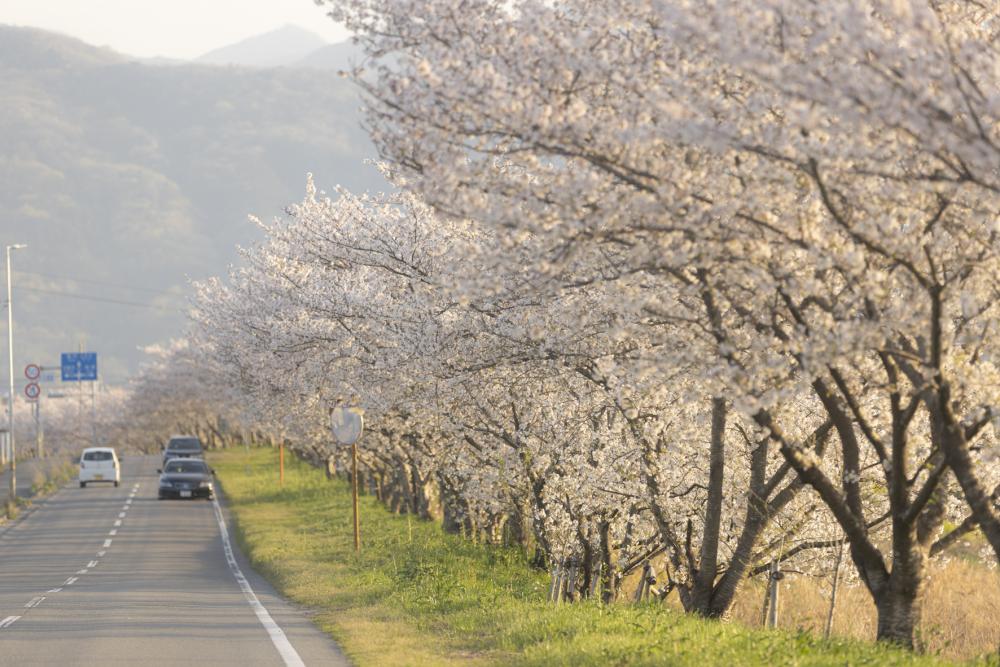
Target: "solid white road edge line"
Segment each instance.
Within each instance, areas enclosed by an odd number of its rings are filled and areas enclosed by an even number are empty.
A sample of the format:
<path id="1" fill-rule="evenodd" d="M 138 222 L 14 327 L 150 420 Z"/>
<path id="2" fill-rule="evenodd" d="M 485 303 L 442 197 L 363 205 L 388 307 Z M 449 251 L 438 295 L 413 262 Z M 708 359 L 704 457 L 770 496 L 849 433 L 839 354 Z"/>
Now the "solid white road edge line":
<path id="1" fill-rule="evenodd" d="M 22 617 L 20 616 L 8 616 L 0 621 L 0 629 L 9 627 L 16 621 Z"/>
<path id="2" fill-rule="evenodd" d="M 273 619 L 257 597 L 245 576 L 239 567 L 235 559 L 228 532 L 218 499 L 214 497 L 213 504 L 215 513 L 223 543 L 223 547 L 228 565 L 245 597 L 260 622 L 267 632 L 271 640 L 287 667 L 305 667 L 305 664 L 282 630 Z"/>

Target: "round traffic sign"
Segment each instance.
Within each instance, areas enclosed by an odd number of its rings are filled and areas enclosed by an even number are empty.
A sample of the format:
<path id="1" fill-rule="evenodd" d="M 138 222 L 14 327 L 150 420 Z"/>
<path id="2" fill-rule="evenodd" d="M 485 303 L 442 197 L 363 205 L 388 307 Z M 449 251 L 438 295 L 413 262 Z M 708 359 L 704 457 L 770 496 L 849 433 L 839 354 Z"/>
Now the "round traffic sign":
<path id="1" fill-rule="evenodd" d="M 363 411 L 359 408 L 336 407 L 330 410 L 331 429 L 335 438 L 340 444 L 353 445 L 361 436 L 363 429 Z"/>
<path id="2" fill-rule="evenodd" d="M 39 398 L 41 391 L 39 385 L 34 382 L 26 384 L 24 391 L 29 400 L 36 400 Z"/>
<path id="3" fill-rule="evenodd" d="M 40 377 L 41 373 L 41 367 L 36 364 L 30 364 L 25 367 L 24 373 L 26 378 L 30 380 L 36 380 Z"/>

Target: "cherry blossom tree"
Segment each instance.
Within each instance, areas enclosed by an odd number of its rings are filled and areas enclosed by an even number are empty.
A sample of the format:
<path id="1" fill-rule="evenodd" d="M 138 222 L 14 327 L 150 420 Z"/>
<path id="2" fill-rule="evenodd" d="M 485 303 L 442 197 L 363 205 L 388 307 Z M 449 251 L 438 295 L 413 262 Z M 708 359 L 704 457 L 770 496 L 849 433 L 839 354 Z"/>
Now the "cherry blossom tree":
<path id="1" fill-rule="evenodd" d="M 995 10 L 963 2 L 687 2 L 489 1 L 423 3 L 359 0 L 331 5 L 331 14 L 359 32 L 370 57 L 354 74 L 367 95 L 372 136 L 402 183 L 447 217 L 477 220 L 515 246 L 528 234 L 546 239 L 534 264 L 538 274 L 564 284 L 581 280 L 573 265 L 584 256 L 602 281 L 640 275 L 671 280 L 669 290 L 624 289 L 620 299 L 660 320 L 689 324 L 680 344 L 652 346 L 643 361 L 657 371 L 677 367 L 677 348 L 719 401 L 728 399 L 778 446 L 785 461 L 822 499 L 848 537 L 853 561 L 879 609 L 879 637 L 912 645 L 926 558 L 942 546 L 942 522 L 960 493 L 969 512 L 962 526 L 978 525 L 1000 555 L 1000 519 L 995 502 L 995 443 L 996 369 L 990 334 L 996 324 L 997 97 Z M 828 420 L 837 436 L 842 473 L 832 478 L 804 444 Z M 797 402 L 820 405 L 818 424 L 778 417 L 784 405 Z M 870 531 L 883 515 L 891 525 L 891 550 L 880 550 Z M 867 503 L 861 490 L 872 480 L 887 489 L 881 502 Z"/>
<path id="2" fill-rule="evenodd" d="M 441 218 L 410 194 L 326 198 L 310 184 L 305 201 L 288 209 L 289 216 L 264 225 L 268 241 L 245 252 L 246 264 L 225 281 L 210 281 L 199 288 L 196 341 L 220 373 L 245 392 L 253 413 L 272 425 L 264 429 L 305 448 L 323 449 L 326 404 L 348 395 L 367 407 L 373 426 L 363 448 L 364 465 L 375 477 L 376 490 L 395 508 L 431 514 L 437 505 L 447 528 L 496 540 L 505 534 L 525 546 L 537 546 L 539 557 L 579 573 L 570 594 L 587 594 L 600 577 L 605 597 L 613 597 L 619 574 L 666 550 L 669 563 L 665 592 L 677 589 L 686 608 L 708 615 L 724 615 L 745 576 L 763 572 L 769 559 L 794 557 L 806 547 L 834 543 L 815 539 L 810 522 L 773 522 L 783 512 L 808 514 L 816 499 L 798 495 L 803 488 L 746 419 L 730 428 L 728 401 L 713 399 L 688 370 L 641 378 L 640 349 L 649 343 L 649 323 L 635 327 L 626 320 L 647 314 L 615 308 L 623 281 L 589 280 L 584 262 L 573 268 L 580 281 L 568 288 L 543 289 L 531 259 L 538 255 L 529 238 L 517 247 L 498 248 L 495 237 L 469 221 Z M 829 428 L 821 423 L 813 442 L 822 454 Z M 706 467 L 700 450 L 710 441 L 714 453 Z"/>

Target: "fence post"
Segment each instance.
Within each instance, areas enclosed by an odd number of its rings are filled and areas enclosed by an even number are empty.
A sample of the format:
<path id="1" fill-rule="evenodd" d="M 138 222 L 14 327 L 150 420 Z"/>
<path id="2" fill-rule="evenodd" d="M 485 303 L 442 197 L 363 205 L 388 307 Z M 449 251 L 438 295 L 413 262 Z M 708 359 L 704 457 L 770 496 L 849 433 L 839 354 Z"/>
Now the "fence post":
<path id="1" fill-rule="evenodd" d="M 657 583 L 656 572 L 655 567 L 650 563 L 648 567 L 648 571 L 646 576 L 645 599 L 649 600 L 649 596 L 652 594 L 653 588 L 652 590 L 653 585 Z"/>
<path id="2" fill-rule="evenodd" d="M 769 593 L 767 607 L 767 627 L 776 629 L 778 622 L 779 583 L 784 576 L 780 569 L 780 566 L 777 560 L 773 560 L 770 567 L 769 582 Z"/>
<path id="3" fill-rule="evenodd" d="M 648 577 L 650 568 L 650 564 L 646 562 L 643 567 L 640 577 L 639 585 L 637 587 L 634 596 L 634 602 L 641 602 L 646 594 L 648 589 Z"/>
<path id="4" fill-rule="evenodd" d="M 547 600 L 549 602 L 556 602 L 556 592 L 561 573 L 559 565 L 555 565 L 552 570 L 551 576 L 550 587 Z"/>
<path id="5" fill-rule="evenodd" d="M 566 570 L 565 584 L 564 587 L 566 600 L 570 602 L 576 601 L 577 586 L 579 573 L 576 559 L 571 559 Z"/>
<path id="6" fill-rule="evenodd" d="M 833 620 L 838 591 L 839 578 L 843 557 L 846 540 L 846 536 L 840 543 L 836 560 L 831 593 L 831 598 L 824 633 L 824 638 L 829 639 L 832 631 Z"/>
<path id="7" fill-rule="evenodd" d="M 597 567 L 592 576 L 589 597 L 593 599 L 597 597 L 601 591 L 600 587 L 601 579 L 603 572 L 603 563 L 598 562 Z"/>

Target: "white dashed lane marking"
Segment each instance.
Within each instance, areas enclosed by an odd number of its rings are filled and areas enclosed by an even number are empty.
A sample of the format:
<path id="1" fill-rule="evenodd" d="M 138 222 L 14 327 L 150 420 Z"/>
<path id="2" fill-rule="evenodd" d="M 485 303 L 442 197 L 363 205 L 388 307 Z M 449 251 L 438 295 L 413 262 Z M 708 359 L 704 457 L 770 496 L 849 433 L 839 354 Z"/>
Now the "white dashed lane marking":
<path id="1" fill-rule="evenodd" d="M 137 482 L 133 487 L 131 492 L 122 509 L 114 523 L 114 527 L 109 533 L 110 537 L 117 535 L 117 528 L 121 526 L 126 515 L 140 486 Z M 72 585 L 78 581 L 79 576 L 74 576 L 66 579 L 63 585 L 47 590 L 48 595 L 62 592 L 64 587 Z M 37 607 L 45 600 L 46 596 L 41 595 L 34 597 L 24 605 L 27 610 Z M 0 622 L 0 629 L 9 627 L 23 616 L 17 615 L 4 617 Z M 90 568 L 94 568 L 99 564 L 99 560 L 91 560 L 85 568 L 77 571 L 76 575 L 83 575 L 88 573 Z M 108 538 L 104 541 L 102 550 L 97 553 L 98 558 L 105 557 L 106 549 L 112 545 L 112 539 Z"/>

